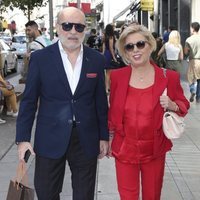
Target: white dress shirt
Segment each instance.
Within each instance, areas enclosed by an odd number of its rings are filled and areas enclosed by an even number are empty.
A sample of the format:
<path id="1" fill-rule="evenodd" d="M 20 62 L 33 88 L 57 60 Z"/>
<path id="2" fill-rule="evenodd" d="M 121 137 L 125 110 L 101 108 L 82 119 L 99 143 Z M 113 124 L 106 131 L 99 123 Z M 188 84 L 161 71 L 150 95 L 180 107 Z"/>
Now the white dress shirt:
<path id="1" fill-rule="evenodd" d="M 64 67 L 68 80 L 71 90 L 71 91 L 73 95 L 75 91 L 79 81 L 82 67 L 83 55 L 83 45 L 81 45 L 81 49 L 77 58 L 74 68 L 72 66 L 68 58 L 68 56 L 64 49 L 63 48 L 60 41 L 58 41 L 59 48 Z"/>

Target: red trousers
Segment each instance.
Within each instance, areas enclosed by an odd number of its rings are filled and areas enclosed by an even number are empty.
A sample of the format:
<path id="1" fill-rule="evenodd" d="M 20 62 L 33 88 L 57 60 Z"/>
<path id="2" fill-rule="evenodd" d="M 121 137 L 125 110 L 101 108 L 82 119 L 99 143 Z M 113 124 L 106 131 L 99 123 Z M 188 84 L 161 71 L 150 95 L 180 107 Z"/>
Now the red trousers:
<path id="1" fill-rule="evenodd" d="M 116 159 L 115 164 L 116 162 L 116 173 L 117 177 L 118 189 L 120 195 L 120 199 L 123 200 L 139 200 L 140 192 L 140 185 L 141 187 L 142 200 L 160 200 L 162 186 L 164 173 L 165 163 L 165 155 L 146 163 L 139 164 L 135 164 L 123 163 Z"/>

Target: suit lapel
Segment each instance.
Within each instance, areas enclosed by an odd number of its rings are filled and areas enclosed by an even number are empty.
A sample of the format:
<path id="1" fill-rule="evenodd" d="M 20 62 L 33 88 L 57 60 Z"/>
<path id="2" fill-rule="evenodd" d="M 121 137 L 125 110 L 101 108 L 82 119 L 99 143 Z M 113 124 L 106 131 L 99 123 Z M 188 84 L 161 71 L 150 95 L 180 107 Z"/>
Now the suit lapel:
<path id="1" fill-rule="evenodd" d="M 129 85 L 130 78 L 131 74 L 131 70 L 132 71 L 130 66 L 123 69 L 125 73 L 121 73 L 121 74 L 118 78 L 119 83 L 118 84 L 119 89 L 117 90 L 117 94 L 116 98 L 118 102 L 117 105 L 118 103 L 119 114 L 120 112 L 119 116 L 121 116 L 120 122 L 122 123 L 123 116 L 125 105 L 127 94 L 128 89 Z"/>
<path id="2" fill-rule="evenodd" d="M 87 55 L 86 48 L 83 47 L 83 59 L 81 72 L 79 81 L 75 91 L 74 95 L 76 95 L 84 83 L 86 79 L 86 75 L 88 70 L 90 66 L 90 59 Z"/>

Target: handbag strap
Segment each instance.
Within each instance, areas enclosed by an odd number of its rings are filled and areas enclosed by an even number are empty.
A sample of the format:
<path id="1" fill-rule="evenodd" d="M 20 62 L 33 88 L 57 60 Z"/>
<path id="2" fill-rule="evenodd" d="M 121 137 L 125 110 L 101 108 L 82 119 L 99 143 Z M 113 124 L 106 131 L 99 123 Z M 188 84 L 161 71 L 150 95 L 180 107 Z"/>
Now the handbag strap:
<path id="1" fill-rule="evenodd" d="M 163 95 L 167 96 L 167 89 L 166 87 L 162 94 Z"/>
<path id="2" fill-rule="evenodd" d="M 163 74 L 166 79 L 167 77 L 166 73 L 167 69 L 163 68 L 162 68 L 163 70 Z M 166 87 L 162 94 L 163 95 L 165 95 L 166 97 L 167 93 L 167 89 Z"/>
<path id="3" fill-rule="evenodd" d="M 163 74 L 166 79 L 167 77 L 166 73 L 167 69 L 163 68 L 162 68 L 163 70 Z"/>

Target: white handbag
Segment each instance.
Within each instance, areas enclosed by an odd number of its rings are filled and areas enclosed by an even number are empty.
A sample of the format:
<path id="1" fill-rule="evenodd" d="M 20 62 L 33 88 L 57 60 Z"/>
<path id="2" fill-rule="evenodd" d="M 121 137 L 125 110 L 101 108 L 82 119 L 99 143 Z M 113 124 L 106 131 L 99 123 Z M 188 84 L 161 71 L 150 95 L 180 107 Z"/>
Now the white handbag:
<path id="1" fill-rule="evenodd" d="M 172 111 L 165 111 L 164 115 L 163 116 L 163 125 L 162 123 L 164 133 L 167 138 L 169 139 L 173 139 L 180 138 L 183 133 L 184 133 L 185 127 L 184 119 L 185 118 L 181 117 L 174 112 Z M 167 89 L 166 88 L 165 91 L 162 93 L 165 94 L 167 93 Z"/>

